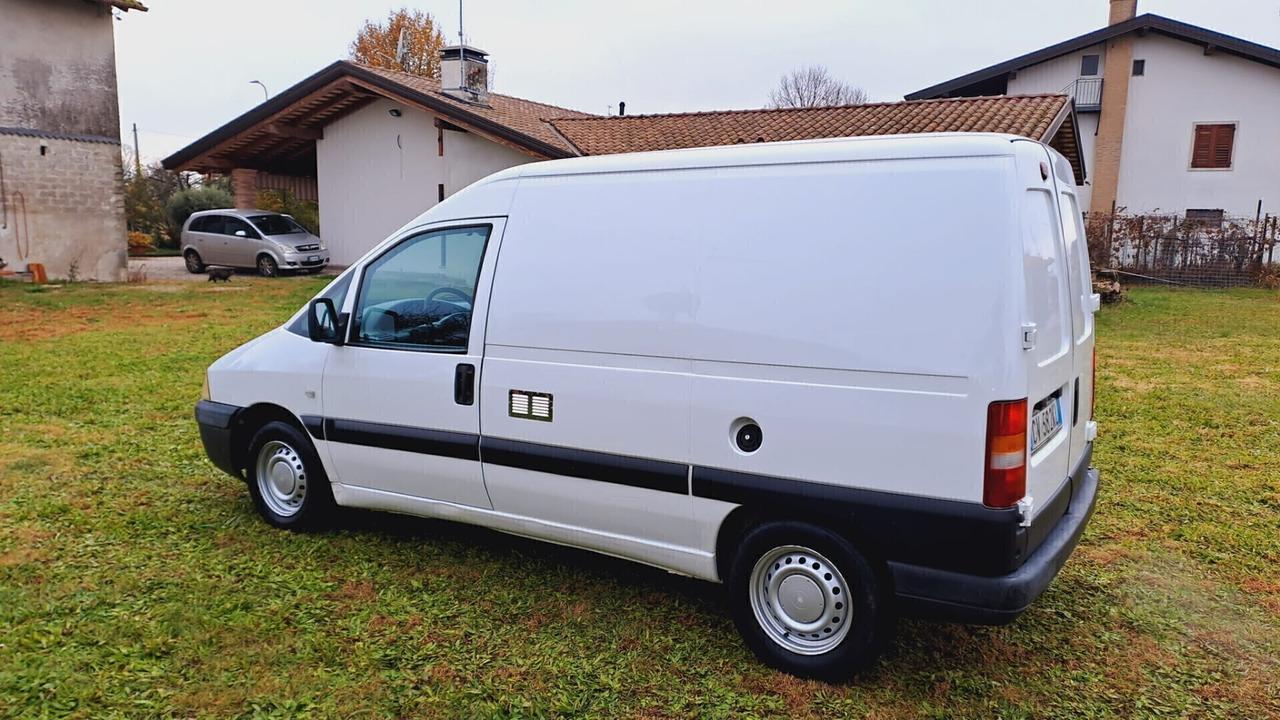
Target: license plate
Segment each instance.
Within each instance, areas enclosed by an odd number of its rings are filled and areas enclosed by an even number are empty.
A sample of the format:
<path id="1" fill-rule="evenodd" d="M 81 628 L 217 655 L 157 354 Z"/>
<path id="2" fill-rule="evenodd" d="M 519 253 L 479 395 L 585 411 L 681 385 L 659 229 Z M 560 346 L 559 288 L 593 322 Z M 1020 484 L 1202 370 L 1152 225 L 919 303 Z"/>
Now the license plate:
<path id="1" fill-rule="evenodd" d="M 1030 425 L 1031 435 L 1031 450 L 1033 454 L 1052 438 L 1062 428 L 1062 418 L 1059 397 L 1050 397 L 1038 404 L 1033 411 Z"/>
<path id="2" fill-rule="evenodd" d="M 319 262 L 321 258 L 317 255 L 311 255 L 313 256 L 308 256 L 307 261 L 308 262 Z"/>

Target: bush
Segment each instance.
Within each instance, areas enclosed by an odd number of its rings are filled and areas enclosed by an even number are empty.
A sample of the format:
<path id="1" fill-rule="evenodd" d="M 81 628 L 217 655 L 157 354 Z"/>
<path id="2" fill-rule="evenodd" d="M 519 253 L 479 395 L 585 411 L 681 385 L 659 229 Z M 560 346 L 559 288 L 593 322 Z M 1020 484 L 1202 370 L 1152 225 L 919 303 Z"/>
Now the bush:
<path id="1" fill-rule="evenodd" d="M 127 235 L 128 241 L 128 251 L 130 255 L 143 255 L 154 249 L 156 245 L 155 240 L 150 234 L 138 231 L 129 231 Z"/>
<path id="2" fill-rule="evenodd" d="M 178 238 L 183 225 L 191 214 L 198 211 L 233 207 L 234 201 L 230 192 L 218 186 L 203 186 L 190 188 L 174 193 L 169 199 L 166 205 L 166 212 L 170 225 L 170 233 L 174 238 Z"/>

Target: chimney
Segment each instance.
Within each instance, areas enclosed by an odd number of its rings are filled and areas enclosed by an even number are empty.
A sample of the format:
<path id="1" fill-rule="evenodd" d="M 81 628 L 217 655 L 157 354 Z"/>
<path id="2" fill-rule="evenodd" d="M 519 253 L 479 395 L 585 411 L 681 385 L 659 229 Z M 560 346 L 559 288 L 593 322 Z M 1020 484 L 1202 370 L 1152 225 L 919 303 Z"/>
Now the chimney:
<path id="1" fill-rule="evenodd" d="M 620 101 L 618 105 L 619 111 L 619 116 L 625 116 L 626 105 L 625 101 Z"/>
<path id="2" fill-rule="evenodd" d="M 1091 214 L 1108 215 L 1116 208 L 1123 207 L 1118 191 L 1129 85 L 1133 58 L 1133 32 L 1117 36 L 1106 42 L 1102 82 L 1101 107 L 1096 134 L 1093 162 L 1090 207 Z M 1110 0 L 1110 25 L 1122 23 L 1136 16 L 1137 0 Z"/>
<path id="3" fill-rule="evenodd" d="M 1136 17 L 1136 12 L 1137 0 L 1110 0 L 1110 6 L 1109 25 L 1114 25 Z"/>
<path id="4" fill-rule="evenodd" d="M 442 48 L 440 52 L 441 80 L 441 88 L 446 94 L 466 102 L 484 104 L 487 100 L 488 84 L 488 53 L 477 48 L 465 45 L 456 45 Z"/>

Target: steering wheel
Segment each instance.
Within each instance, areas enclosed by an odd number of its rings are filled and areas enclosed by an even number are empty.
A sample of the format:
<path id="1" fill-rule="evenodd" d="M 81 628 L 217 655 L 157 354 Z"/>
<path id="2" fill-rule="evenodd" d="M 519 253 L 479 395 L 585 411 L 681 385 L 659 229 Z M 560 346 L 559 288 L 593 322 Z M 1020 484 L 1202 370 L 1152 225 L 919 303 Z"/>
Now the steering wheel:
<path id="1" fill-rule="evenodd" d="M 439 295 L 452 295 L 462 300 L 466 305 L 468 309 L 472 306 L 472 300 L 471 296 L 461 289 L 446 286 L 438 288 L 430 293 L 425 300 L 432 301 L 436 300 Z"/>

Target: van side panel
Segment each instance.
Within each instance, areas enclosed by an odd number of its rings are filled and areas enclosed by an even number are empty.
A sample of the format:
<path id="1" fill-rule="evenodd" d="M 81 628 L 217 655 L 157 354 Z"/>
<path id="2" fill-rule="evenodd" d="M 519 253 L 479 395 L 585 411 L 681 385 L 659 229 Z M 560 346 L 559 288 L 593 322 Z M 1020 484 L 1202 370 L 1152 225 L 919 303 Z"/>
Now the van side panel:
<path id="1" fill-rule="evenodd" d="M 1017 256 L 1017 228 L 1007 190 L 1013 166 L 1009 157 L 973 157 L 717 169 L 714 190 L 692 199 L 707 224 L 698 244 L 696 332 L 693 337 L 692 456 L 696 465 L 835 485 L 981 503 L 986 404 L 1003 397 L 1002 359 L 1009 358 L 1018 330 L 1010 269 Z M 747 417 L 762 428 L 763 444 L 756 452 L 744 453 L 733 442 L 734 424 Z"/>

